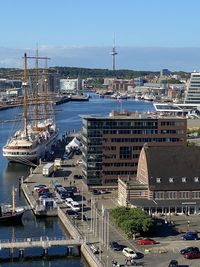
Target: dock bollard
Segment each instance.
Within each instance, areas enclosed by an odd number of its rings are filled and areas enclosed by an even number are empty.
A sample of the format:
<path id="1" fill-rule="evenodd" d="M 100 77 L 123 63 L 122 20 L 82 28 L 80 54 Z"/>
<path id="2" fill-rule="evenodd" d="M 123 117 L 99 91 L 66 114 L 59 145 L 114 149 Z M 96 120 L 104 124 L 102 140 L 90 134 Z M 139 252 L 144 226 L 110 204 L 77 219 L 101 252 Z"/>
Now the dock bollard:
<path id="1" fill-rule="evenodd" d="M 24 249 L 19 249 L 19 258 L 23 258 L 24 256 Z"/>
<path id="2" fill-rule="evenodd" d="M 44 256 L 48 256 L 48 248 L 44 248 L 43 250 L 43 254 Z"/>

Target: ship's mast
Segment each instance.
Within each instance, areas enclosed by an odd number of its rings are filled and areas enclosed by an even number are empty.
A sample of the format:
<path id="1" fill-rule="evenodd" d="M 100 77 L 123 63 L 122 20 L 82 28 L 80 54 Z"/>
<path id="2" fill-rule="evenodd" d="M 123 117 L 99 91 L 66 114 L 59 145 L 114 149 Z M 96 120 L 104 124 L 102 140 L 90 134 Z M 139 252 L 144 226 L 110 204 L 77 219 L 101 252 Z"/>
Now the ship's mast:
<path id="1" fill-rule="evenodd" d="M 38 47 L 36 51 L 36 56 L 26 56 L 26 60 L 29 59 L 35 59 L 35 78 L 35 90 L 33 96 L 34 94 L 34 122 L 35 120 L 34 126 L 36 131 L 39 130 L 40 130 L 38 126 L 39 114 L 39 60 L 43 60 L 45 59 L 46 61 L 51 58 L 45 57 L 39 57 L 38 52 Z M 26 113 L 26 117 L 27 115 L 27 105 L 24 106 L 26 106 L 24 114 Z M 27 101 L 27 92 L 26 94 L 26 103 Z M 27 126 L 26 127 L 27 129 Z M 28 134 L 27 135 L 28 137 Z"/>
<path id="2" fill-rule="evenodd" d="M 14 213 L 16 208 L 15 205 L 15 189 L 13 185 L 12 190 L 12 212 Z"/>
<path id="3" fill-rule="evenodd" d="M 36 50 L 36 58 L 35 56 L 36 62 L 36 79 L 35 94 L 35 129 L 38 130 L 38 99 L 39 89 L 38 91 L 39 87 L 39 76 L 38 61 L 38 47 Z"/>
<path id="4" fill-rule="evenodd" d="M 24 118 L 25 126 L 24 124 L 25 129 L 25 133 L 27 139 L 28 138 L 27 123 L 28 118 L 27 107 L 27 84 L 28 86 L 27 79 L 27 56 L 25 52 L 24 57 L 24 80 L 22 86 L 23 84 L 24 92 Z"/>
<path id="5" fill-rule="evenodd" d="M 46 121 L 47 117 L 47 105 L 48 89 L 48 66 L 47 62 L 48 58 L 46 58 L 45 63 L 45 81 L 44 79 L 45 84 L 43 85 L 45 86 L 44 90 L 45 88 L 44 93 L 45 96 L 44 103 L 45 101 L 44 106 L 44 118 Z"/>

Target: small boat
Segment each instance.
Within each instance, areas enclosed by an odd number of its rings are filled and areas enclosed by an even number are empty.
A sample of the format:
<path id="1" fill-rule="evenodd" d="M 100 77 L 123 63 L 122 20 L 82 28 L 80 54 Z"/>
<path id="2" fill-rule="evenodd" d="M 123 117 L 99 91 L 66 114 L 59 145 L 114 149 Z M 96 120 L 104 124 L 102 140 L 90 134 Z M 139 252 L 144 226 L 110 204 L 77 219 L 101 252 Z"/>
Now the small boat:
<path id="1" fill-rule="evenodd" d="M 1 204 L 0 207 L 0 223 L 11 223 L 15 224 L 16 223 L 20 223 L 23 215 L 25 211 L 26 210 L 22 207 L 15 207 L 15 189 L 13 186 L 12 193 L 12 205 L 5 204 Z"/>

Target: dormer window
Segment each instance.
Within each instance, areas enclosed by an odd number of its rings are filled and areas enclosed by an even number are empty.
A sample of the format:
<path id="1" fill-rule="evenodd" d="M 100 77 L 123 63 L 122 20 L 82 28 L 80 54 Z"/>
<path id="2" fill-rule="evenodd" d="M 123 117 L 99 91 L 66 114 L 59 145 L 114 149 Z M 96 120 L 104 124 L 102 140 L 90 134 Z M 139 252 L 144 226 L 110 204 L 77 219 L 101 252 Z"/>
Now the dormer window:
<path id="1" fill-rule="evenodd" d="M 199 177 L 194 177 L 194 181 L 197 182 L 199 182 Z"/>
<path id="2" fill-rule="evenodd" d="M 186 183 L 186 177 L 182 177 L 182 182 L 185 183 Z"/>
<path id="3" fill-rule="evenodd" d="M 173 183 L 174 182 L 174 178 L 169 178 L 169 183 Z"/>
<path id="4" fill-rule="evenodd" d="M 159 183 L 161 183 L 161 178 L 156 178 L 156 182 Z"/>

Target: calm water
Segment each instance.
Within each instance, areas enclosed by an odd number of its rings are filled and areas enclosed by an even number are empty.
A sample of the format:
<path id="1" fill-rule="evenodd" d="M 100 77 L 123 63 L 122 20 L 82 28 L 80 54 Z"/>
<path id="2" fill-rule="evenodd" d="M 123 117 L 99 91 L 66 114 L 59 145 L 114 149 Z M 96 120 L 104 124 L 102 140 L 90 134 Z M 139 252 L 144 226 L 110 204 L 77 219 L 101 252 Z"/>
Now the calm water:
<path id="1" fill-rule="evenodd" d="M 81 120 L 81 115 L 106 115 L 113 110 L 121 110 L 122 108 L 129 111 L 149 111 L 154 110 L 152 103 L 130 100 L 122 100 L 121 103 L 115 100 L 106 98 L 100 98 L 92 93 L 92 97 L 89 102 L 70 102 L 56 107 L 58 111 L 56 113 L 57 124 L 60 130 L 61 135 L 67 131 L 74 130 L 80 130 L 82 125 Z M 45 236 L 62 236 L 66 234 L 59 220 L 55 219 L 36 219 L 34 215 L 30 212 L 26 212 L 23 217 L 23 224 L 19 226 L 0 226 L 0 239 L 6 239 L 14 237 L 17 238 L 21 238 Z M 2 157 L 2 148 L 5 143 L 12 132 L 14 126 L 10 123 L 0 124 L 0 202 L 7 202 L 11 203 L 11 196 L 12 186 L 18 187 L 19 177 L 24 176 L 29 172 L 29 168 L 19 164 L 8 164 L 6 159 Z M 49 261 L 42 261 L 44 260 L 36 261 L 19 262 L 9 263 L 0 263 L 0 266 L 32 266 L 36 267 L 43 266 L 63 266 L 80 267 L 87 266 L 83 259 L 77 258 L 72 258 L 68 259 L 60 259 Z M 17 108 L 13 109 L 0 111 L 0 121 L 13 118 L 20 112 Z M 17 204 L 22 205 L 27 205 L 23 195 L 18 190 L 16 197 Z"/>

